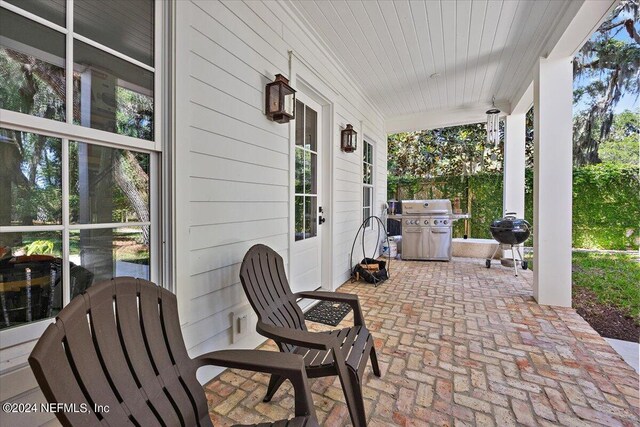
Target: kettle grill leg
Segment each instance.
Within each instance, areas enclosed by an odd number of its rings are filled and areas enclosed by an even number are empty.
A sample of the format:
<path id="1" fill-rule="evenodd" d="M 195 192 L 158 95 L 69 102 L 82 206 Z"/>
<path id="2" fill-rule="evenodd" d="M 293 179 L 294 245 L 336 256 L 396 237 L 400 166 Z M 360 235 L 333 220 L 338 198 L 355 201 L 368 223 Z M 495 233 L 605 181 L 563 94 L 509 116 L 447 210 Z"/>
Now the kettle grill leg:
<path id="1" fill-rule="evenodd" d="M 491 257 L 486 260 L 486 267 L 489 268 L 490 268 L 491 262 L 494 258 L 497 252 L 501 247 L 502 246 L 499 242 Z"/>
<path id="2" fill-rule="evenodd" d="M 518 274 L 517 263 L 516 261 L 514 249 L 514 245 L 511 245 L 512 258 L 514 266 L 515 271 L 515 275 L 517 278 Z"/>
<path id="3" fill-rule="evenodd" d="M 521 252 L 520 251 L 520 247 L 518 246 L 516 246 L 516 250 L 517 250 L 519 257 L 521 263 L 522 261 L 522 268 L 526 270 L 528 265 L 526 261 L 524 259 Z"/>

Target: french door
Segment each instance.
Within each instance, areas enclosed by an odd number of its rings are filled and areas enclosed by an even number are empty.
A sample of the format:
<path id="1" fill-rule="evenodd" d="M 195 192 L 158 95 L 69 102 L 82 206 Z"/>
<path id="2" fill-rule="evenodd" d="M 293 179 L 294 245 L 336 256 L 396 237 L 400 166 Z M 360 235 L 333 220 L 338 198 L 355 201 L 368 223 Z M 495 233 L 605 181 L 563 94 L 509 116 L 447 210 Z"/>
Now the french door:
<path id="1" fill-rule="evenodd" d="M 296 103 L 295 134 L 294 146 L 292 150 L 294 158 L 294 184 L 292 188 L 293 193 L 294 215 L 292 223 L 293 238 L 290 274 L 291 287 L 294 292 L 316 289 L 321 286 L 322 246 L 322 224 L 325 220 L 323 213 L 322 200 L 322 140 L 321 136 L 322 110 L 321 106 L 298 91 Z"/>

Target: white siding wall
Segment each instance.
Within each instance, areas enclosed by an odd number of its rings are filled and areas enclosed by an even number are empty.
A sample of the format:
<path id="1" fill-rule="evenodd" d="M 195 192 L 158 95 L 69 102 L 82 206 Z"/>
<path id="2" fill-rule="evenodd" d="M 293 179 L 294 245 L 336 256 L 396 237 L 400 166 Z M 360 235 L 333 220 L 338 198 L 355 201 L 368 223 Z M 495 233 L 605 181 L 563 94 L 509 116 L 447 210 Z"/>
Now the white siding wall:
<path id="1" fill-rule="evenodd" d="M 0 353 L 2 361 L 0 365 L 0 401 L 5 402 L 28 404 L 35 404 L 45 403 L 45 399 L 27 362 L 28 357 L 36 341 L 30 341 L 22 344 L 3 349 Z M 3 412 L 0 416 L 0 424 L 4 426 L 34 426 L 41 425 L 54 419 L 53 414 L 43 413 L 32 413 L 28 414 Z"/>
<path id="2" fill-rule="evenodd" d="M 232 312 L 249 310 L 238 276 L 240 263 L 245 253 L 255 243 L 266 243 L 288 260 L 290 243 L 290 126 L 269 122 L 263 113 L 265 86 L 278 72 L 290 76 L 293 85 L 303 82 L 314 89 L 333 113 L 327 123 L 331 123 L 332 165 L 325 165 L 324 173 L 331 173 L 332 201 L 328 220 L 332 222 L 332 249 L 328 255 L 332 262 L 330 287 L 336 288 L 349 277 L 348 257 L 355 232 L 362 221 L 362 153 L 346 154 L 340 151 L 339 130 L 347 123 L 353 123 L 360 137 L 365 133 L 376 149 L 376 196 L 374 211 L 378 213 L 386 197 L 386 139 L 381 115 L 360 94 L 355 85 L 286 5 L 274 2 L 210 1 L 178 1 L 177 32 L 178 36 L 177 69 L 177 193 L 178 253 L 177 290 L 185 340 L 191 355 L 228 347 L 254 347 L 263 340 L 255 333 L 236 344 L 231 344 Z M 200 381 L 206 381 L 219 370 L 200 371 Z M 367 243 L 375 245 L 375 238 L 368 237 Z M 289 50 L 294 52 L 290 70 Z"/>
<path id="3" fill-rule="evenodd" d="M 191 355 L 224 348 L 235 347 L 253 348 L 263 340 L 255 333 L 236 344 L 231 345 L 231 312 L 250 311 L 238 278 L 240 261 L 249 247 L 258 242 L 274 247 L 287 261 L 290 242 L 289 215 L 290 181 L 290 146 L 288 126 L 272 123 L 263 115 L 264 87 L 278 73 L 289 75 L 289 49 L 294 51 L 297 63 L 295 76 L 313 86 L 328 101 L 334 160 L 325 173 L 332 173 L 332 251 L 331 287 L 336 288 L 349 277 L 348 255 L 355 232 L 362 221 L 361 152 L 347 154 L 340 152 L 339 129 L 350 122 L 376 146 L 376 196 L 374 212 L 378 212 L 386 197 L 386 139 L 381 115 L 360 94 L 355 84 L 326 52 L 322 44 L 307 32 L 302 22 L 285 6 L 277 2 L 207 1 L 177 1 L 176 104 L 176 169 L 172 181 L 176 188 L 176 285 L 185 340 Z M 34 403 L 44 399 L 26 362 L 35 341 L 1 350 L 0 362 L 1 401 Z M 3 425 L 39 425 L 51 420 L 50 414 L 19 415 L 2 414 Z M 219 371 L 200 369 L 200 381 L 206 381 Z M 249 317 L 249 324 L 255 324 L 255 317 Z M 368 236 L 368 244 L 376 243 Z"/>

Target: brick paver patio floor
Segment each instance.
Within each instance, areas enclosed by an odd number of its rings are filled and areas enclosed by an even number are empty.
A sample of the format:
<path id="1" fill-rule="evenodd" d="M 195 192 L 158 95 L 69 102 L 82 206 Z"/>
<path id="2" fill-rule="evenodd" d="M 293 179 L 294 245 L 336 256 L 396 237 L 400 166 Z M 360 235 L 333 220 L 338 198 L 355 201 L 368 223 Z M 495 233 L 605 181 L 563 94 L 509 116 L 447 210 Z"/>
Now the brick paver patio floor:
<path id="1" fill-rule="evenodd" d="M 496 265 L 486 270 L 483 260 L 455 259 L 451 263 L 394 261 L 391 266 L 391 279 L 376 288 L 364 283 L 345 284 L 338 291 L 358 293 L 368 326 L 374 335 L 382 372 L 382 378 L 374 377 L 369 365 L 365 371 L 363 386 L 369 426 L 482 425 L 564 425 L 577 426 L 594 425 L 623 426 L 640 425 L 638 374 L 572 309 L 539 306 L 532 298 L 532 274 L 529 270 L 514 278 L 513 270 Z M 211 416 L 216 426 L 237 423 L 253 423 L 290 417 L 293 412 L 292 388 L 287 381 L 269 404 L 263 402 L 268 376 L 230 369 L 206 385 Z M 350 422 L 339 381 L 333 377 L 309 380 L 319 421 L 326 426 L 346 426 Z M 324 330 L 327 326 L 309 323 L 311 330 Z M 271 340 L 261 348 L 277 350 Z M 352 320 L 351 313 L 342 323 L 348 326 Z"/>

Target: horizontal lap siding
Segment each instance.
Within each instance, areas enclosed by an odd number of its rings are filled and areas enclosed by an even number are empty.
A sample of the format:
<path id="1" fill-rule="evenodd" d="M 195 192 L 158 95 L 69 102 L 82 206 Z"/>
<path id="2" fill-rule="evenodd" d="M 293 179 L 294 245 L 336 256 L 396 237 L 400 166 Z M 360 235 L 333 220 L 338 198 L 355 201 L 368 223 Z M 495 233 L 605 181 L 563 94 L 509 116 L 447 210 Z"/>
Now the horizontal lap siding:
<path id="1" fill-rule="evenodd" d="M 345 154 L 339 150 L 338 125 L 348 118 L 355 126 L 364 121 L 377 137 L 376 150 L 386 150 L 382 118 L 347 80 L 344 74 L 309 35 L 297 19 L 278 19 L 290 12 L 280 3 L 193 1 L 178 4 L 178 35 L 186 40 L 178 57 L 184 58 L 185 64 L 178 64 L 177 79 L 181 79 L 177 102 L 186 123 L 177 123 L 178 175 L 185 185 L 177 215 L 189 236 L 179 248 L 177 291 L 179 295 L 184 336 L 191 354 L 231 347 L 231 312 L 245 310 L 247 302 L 239 282 L 239 266 L 246 251 L 255 243 L 264 243 L 274 248 L 287 260 L 289 248 L 289 199 L 291 189 L 289 179 L 289 126 L 269 122 L 263 114 L 264 88 L 276 73 L 289 74 L 288 49 L 305 58 L 318 77 L 340 94 L 324 94 L 334 99 L 335 125 L 333 172 L 333 252 L 327 255 L 334 262 L 333 285 L 339 285 L 348 276 L 349 268 L 347 257 L 354 234 L 362 220 L 361 153 Z M 376 204 L 381 203 L 380 188 L 387 185 L 376 164 Z M 262 339 L 255 335 L 240 342 L 240 347 L 252 347 Z M 200 381 L 206 381 L 217 370 L 199 372 Z"/>
<path id="2" fill-rule="evenodd" d="M 333 248 L 329 256 L 333 262 L 333 286 L 340 285 L 349 275 L 348 254 L 354 234 L 361 222 L 361 152 L 346 154 L 339 150 L 339 123 L 346 120 L 359 128 L 361 122 L 376 138 L 376 152 L 381 160 L 386 148 L 382 119 L 333 59 L 328 56 L 324 45 L 308 33 L 303 23 L 280 2 L 240 1 L 177 1 L 176 104 L 176 165 L 175 176 L 176 206 L 175 243 L 177 278 L 176 286 L 185 341 L 192 355 L 231 346 L 231 313 L 248 310 L 238 275 L 243 254 L 255 243 L 267 243 L 287 261 L 289 248 L 289 126 L 272 123 L 263 115 L 264 89 L 276 73 L 289 74 L 288 50 L 292 50 L 310 66 L 318 79 L 329 87 L 334 110 L 333 149 Z M 42 401 L 43 397 L 26 362 L 34 341 L 2 350 L 0 382 L 16 385 L 2 398 L 18 402 Z M 8 425 L 37 425 L 51 419 L 51 413 L 28 418 L 4 414 L 2 420 Z M 376 170 L 376 204 L 383 202 L 386 177 L 377 161 Z M 262 339 L 254 334 L 236 346 L 254 348 Z M 219 371 L 200 369 L 199 380 L 204 381 Z M 250 313 L 249 324 L 256 322 Z"/>
<path id="3" fill-rule="evenodd" d="M 264 41 L 242 29 L 226 6 L 217 2 L 194 2 L 183 6 L 180 11 L 188 14 L 187 28 L 178 28 L 178 32 L 185 31 L 188 39 L 188 65 L 180 75 L 187 79 L 179 96 L 188 107 L 187 126 L 178 125 L 178 133 L 185 136 L 184 140 L 179 138 L 178 150 L 188 149 L 188 154 L 183 154 L 183 169 L 176 172 L 188 176 L 188 204 L 182 212 L 189 229 L 188 248 L 180 248 L 188 251 L 185 267 L 188 284 L 177 283 L 179 297 L 183 300 L 181 316 L 188 318 L 182 330 L 190 352 L 194 355 L 230 345 L 232 312 L 246 309 L 247 302 L 239 282 L 239 266 L 244 254 L 254 243 L 268 243 L 286 257 L 288 249 L 289 155 L 288 128 L 265 120 L 263 113 L 263 87 L 272 78 L 270 70 L 288 66 L 286 56 L 275 51 Z M 201 380 L 206 380 L 207 375 L 200 374 Z"/>
<path id="4" fill-rule="evenodd" d="M 10 347 L 2 349 L 2 360 L 0 364 L 0 385 L 0 402 L 8 402 L 20 404 L 37 404 L 46 403 L 46 399 L 38 386 L 35 378 L 26 360 L 34 347 L 36 341 L 30 341 Z M 58 424 L 53 413 L 41 412 L 25 414 L 20 412 L 10 413 L 3 412 L 0 418 L 3 426 L 31 426 L 44 424 L 53 420 Z"/>
<path id="5" fill-rule="evenodd" d="M 336 145 L 334 164 L 334 202 L 333 206 L 334 210 L 333 262 L 334 266 L 333 274 L 335 283 L 344 282 L 349 276 L 351 259 L 350 255 L 355 235 L 362 221 L 362 151 L 358 150 L 354 153 L 344 153 L 339 148 L 339 140 Z M 362 133 L 358 123 L 353 123 L 351 116 L 337 112 L 337 121 L 342 124 L 351 123 L 357 127 L 360 149 L 362 145 Z M 361 246 L 359 240 L 356 244 L 356 252 L 353 257 L 357 263 Z"/>

